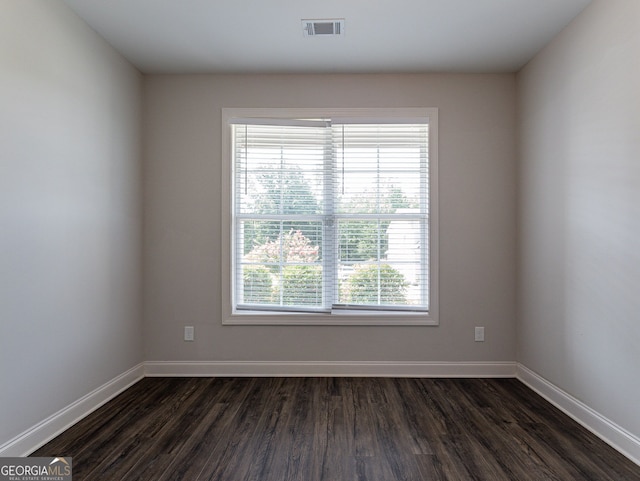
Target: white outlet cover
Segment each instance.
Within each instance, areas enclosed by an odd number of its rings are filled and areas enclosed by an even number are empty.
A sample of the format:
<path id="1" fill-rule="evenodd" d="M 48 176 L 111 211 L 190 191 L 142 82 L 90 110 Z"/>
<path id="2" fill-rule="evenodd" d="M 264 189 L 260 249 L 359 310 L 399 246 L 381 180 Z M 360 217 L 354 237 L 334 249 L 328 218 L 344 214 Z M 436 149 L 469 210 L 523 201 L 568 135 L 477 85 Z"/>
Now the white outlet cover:
<path id="1" fill-rule="evenodd" d="M 194 327 L 192 326 L 185 326 L 184 329 L 184 340 L 187 341 L 194 341 Z"/>

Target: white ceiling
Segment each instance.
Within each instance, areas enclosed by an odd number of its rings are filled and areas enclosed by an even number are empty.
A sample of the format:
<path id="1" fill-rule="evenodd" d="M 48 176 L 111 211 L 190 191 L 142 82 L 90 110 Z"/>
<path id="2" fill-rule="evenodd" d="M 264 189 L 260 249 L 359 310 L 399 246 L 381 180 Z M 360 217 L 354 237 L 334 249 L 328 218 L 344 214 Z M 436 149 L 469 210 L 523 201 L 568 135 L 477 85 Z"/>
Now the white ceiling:
<path id="1" fill-rule="evenodd" d="M 508 72 L 517 71 L 589 4 L 591 0 L 109 0 L 63 0 L 80 16 L 130 61 L 145 73 L 274 72 Z M 345 18 L 345 35 L 341 37 L 304 37 L 300 20 L 309 18 Z"/>

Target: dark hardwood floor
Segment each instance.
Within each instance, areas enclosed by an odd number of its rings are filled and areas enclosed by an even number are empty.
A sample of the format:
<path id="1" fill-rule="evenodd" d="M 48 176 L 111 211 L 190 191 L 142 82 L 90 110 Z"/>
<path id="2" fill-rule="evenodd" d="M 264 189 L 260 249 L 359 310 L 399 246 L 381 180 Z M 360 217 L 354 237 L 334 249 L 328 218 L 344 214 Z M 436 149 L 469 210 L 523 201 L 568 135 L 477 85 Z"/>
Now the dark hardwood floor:
<path id="1" fill-rule="evenodd" d="M 560 480 L 640 480 L 640 468 L 594 436 L 515 379 L 294 378 L 146 378 L 35 452 L 33 456 L 73 456 L 73 480 L 133 480 L 310 481 L 481 480 L 495 481 Z"/>

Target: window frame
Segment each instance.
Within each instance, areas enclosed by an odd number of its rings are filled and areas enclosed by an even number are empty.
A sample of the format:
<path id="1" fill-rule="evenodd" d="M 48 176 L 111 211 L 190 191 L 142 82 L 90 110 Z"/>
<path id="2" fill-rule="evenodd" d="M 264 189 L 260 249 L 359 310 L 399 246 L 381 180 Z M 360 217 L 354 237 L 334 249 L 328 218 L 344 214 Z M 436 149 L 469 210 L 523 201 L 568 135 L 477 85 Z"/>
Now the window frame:
<path id="1" fill-rule="evenodd" d="M 402 326 L 439 324 L 438 265 L 438 108 L 222 108 L 222 135 L 221 150 L 222 178 L 221 201 L 222 208 L 221 223 L 221 289 L 222 325 L 331 325 L 336 326 L 361 325 Z M 378 120 L 382 123 L 396 119 L 400 122 L 409 119 L 428 119 L 429 171 L 429 308 L 427 312 L 375 310 L 370 309 L 337 311 L 330 313 L 300 312 L 289 312 L 285 310 L 236 310 L 233 304 L 233 276 L 235 272 L 233 210 L 234 203 L 232 130 L 230 120 L 236 118 L 294 119 L 299 118 L 323 118 L 337 117 L 361 120 L 370 124 Z"/>

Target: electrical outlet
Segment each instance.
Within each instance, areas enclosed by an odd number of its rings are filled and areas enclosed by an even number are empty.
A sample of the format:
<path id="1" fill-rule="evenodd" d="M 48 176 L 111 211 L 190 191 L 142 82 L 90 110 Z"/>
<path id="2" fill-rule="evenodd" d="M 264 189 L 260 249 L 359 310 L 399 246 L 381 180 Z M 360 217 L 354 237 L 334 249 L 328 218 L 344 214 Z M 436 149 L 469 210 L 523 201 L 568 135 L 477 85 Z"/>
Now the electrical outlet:
<path id="1" fill-rule="evenodd" d="M 485 336 L 484 327 L 475 327 L 475 341 L 478 342 L 484 342 L 485 338 Z"/>
<path id="2" fill-rule="evenodd" d="M 184 341 L 194 341 L 194 327 L 192 326 L 185 326 L 184 329 Z"/>

